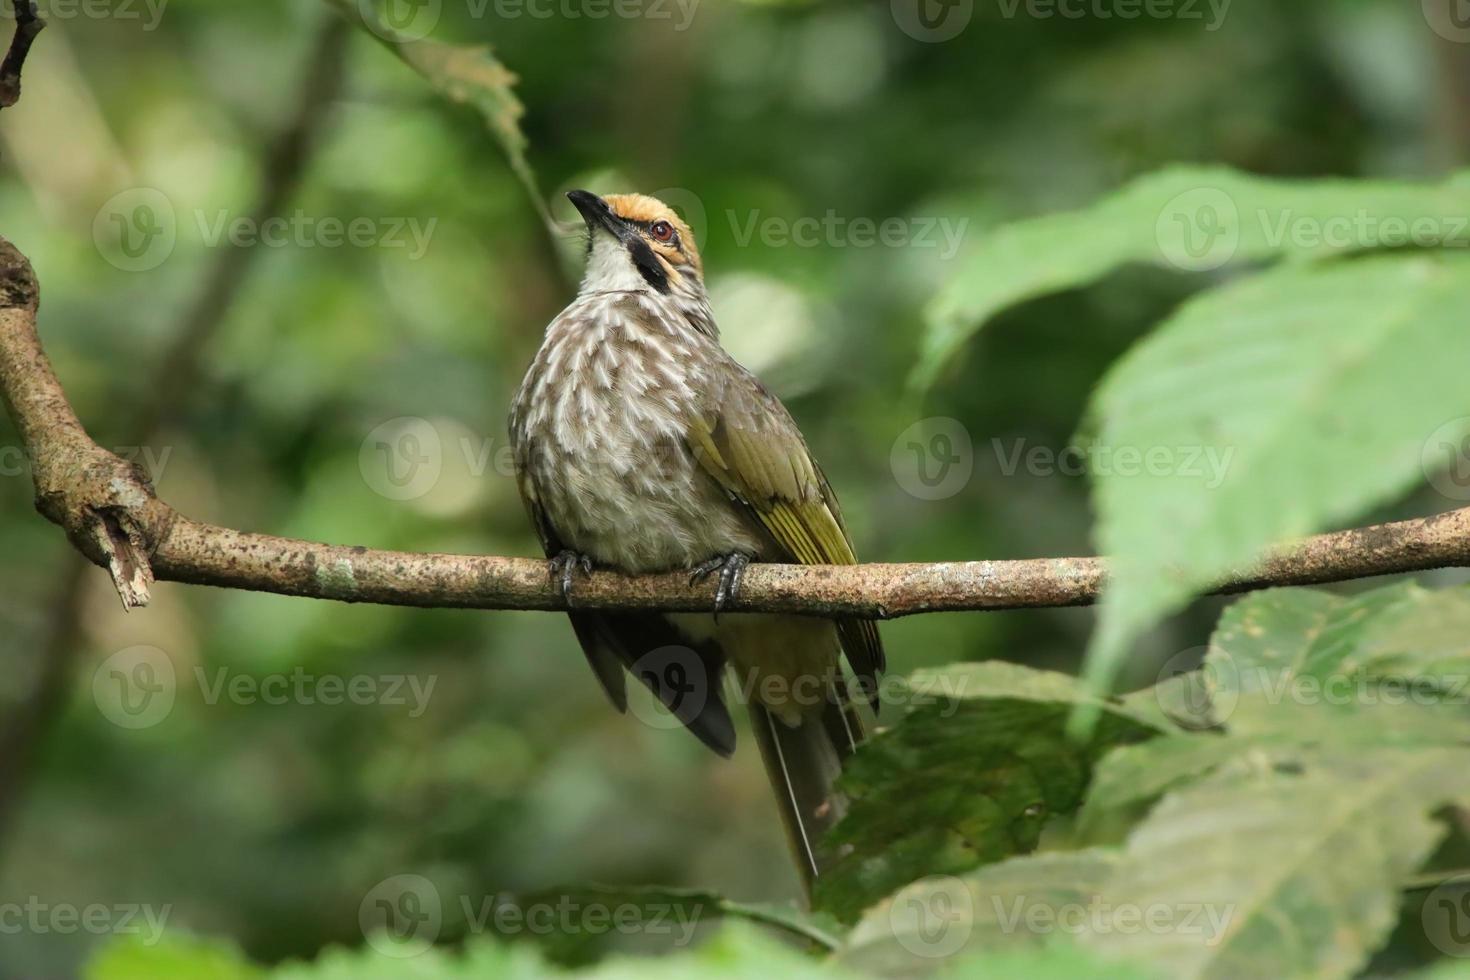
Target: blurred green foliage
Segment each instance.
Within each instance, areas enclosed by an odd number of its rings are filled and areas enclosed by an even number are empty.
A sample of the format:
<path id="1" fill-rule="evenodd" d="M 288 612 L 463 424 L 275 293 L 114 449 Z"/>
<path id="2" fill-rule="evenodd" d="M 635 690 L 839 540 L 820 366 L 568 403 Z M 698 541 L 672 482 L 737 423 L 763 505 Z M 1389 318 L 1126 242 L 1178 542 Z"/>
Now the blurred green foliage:
<path id="1" fill-rule="evenodd" d="M 491 45 L 518 82 L 529 160 L 554 215 L 571 218 L 559 192 L 579 185 L 658 192 L 692 215 L 728 346 L 785 397 L 839 492 L 863 557 L 892 561 L 1088 553 L 1085 478 L 1007 466 L 1016 447 L 1065 448 L 1106 365 L 1210 275 L 1183 277 L 1144 267 L 1004 312 L 917 404 L 903 384 L 918 358 L 924 306 L 1000 221 L 1084 205 L 1133 177 L 1179 161 L 1219 163 L 1266 175 L 1434 177 L 1463 161 L 1470 125 L 1460 93 L 1470 51 L 1431 32 L 1416 6 L 1383 0 L 1236 1 L 1215 30 L 1200 20 L 1036 17 L 981 0 L 957 38 L 924 44 L 902 31 L 887 4 L 701 2 L 690 16 L 597 18 L 443 0 L 434 38 Z M 42 284 L 41 335 L 78 412 L 98 442 L 117 448 L 132 407 L 162 397 L 173 409 L 165 435 L 138 453 L 167 499 L 192 516 L 242 528 L 373 547 L 508 554 L 536 552 L 503 457 L 505 407 L 545 323 L 571 295 L 563 261 L 577 242 L 554 242 L 477 113 L 448 103 L 371 38 L 351 38 L 345 84 L 285 217 L 310 230 L 249 248 L 248 278 L 205 350 L 198 384 L 154 386 L 150 373 L 221 248 L 213 230 L 249 211 L 260 190 L 262 146 L 288 115 L 325 3 L 169 0 L 154 23 L 141 3 L 97 17 L 55 10 L 26 70 L 26 98 L 0 116 L 0 230 L 33 260 Z M 754 753 L 721 763 L 681 732 L 615 714 L 604 702 L 560 616 L 358 607 L 161 584 L 148 611 L 124 617 L 101 572 L 90 572 L 67 702 L 40 732 L 35 766 L 0 840 L 0 901 L 44 908 L 132 905 L 168 910 L 169 928 L 228 938 L 258 963 L 312 956 L 329 944 L 361 945 L 364 897 L 394 875 L 423 875 L 447 898 L 545 889 L 569 880 L 697 886 L 748 901 L 789 901 L 797 891 Z M 31 508 L 29 479 L 10 423 L 0 420 L 0 714 L 14 718 L 35 687 L 67 545 Z M 1074 669 L 1094 620 L 1088 610 L 918 617 L 884 626 L 895 671 L 989 658 Z M 974 475 L 940 501 L 913 496 L 890 457 L 903 432 L 928 417 L 956 418 L 973 441 Z M 318 685 L 315 699 L 211 696 L 214 681 L 294 676 L 417 680 L 426 702 L 332 704 Z M 129 272 L 116 249 L 117 194 L 161 192 L 176 221 L 176 243 L 155 265 Z M 104 934 L 48 928 L 4 935 L 0 976 L 72 976 Z M 125 727 L 106 711 L 115 674 L 156 662 L 159 650 L 178 682 L 171 710 L 145 727 Z M 1139 641 L 1124 680 L 1142 685 L 1176 652 L 1203 644 L 1220 603 L 1204 602 Z M 857 244 L 856 220 L 963 221 L 961 248 Z M 440 473 L 429 489 L 409 495 L 381 467 L 425 426 L 439 442 Z M 376 245 L 328 246 L 324 220 L 369 219 Z M 778 231 L 831 213 L 844 228 L 805 246 Z M 1401 512 L 1440 510 L 1444 499 L 1427 494 Z M 409 227 L 428 231 L 421 255 Z"/>

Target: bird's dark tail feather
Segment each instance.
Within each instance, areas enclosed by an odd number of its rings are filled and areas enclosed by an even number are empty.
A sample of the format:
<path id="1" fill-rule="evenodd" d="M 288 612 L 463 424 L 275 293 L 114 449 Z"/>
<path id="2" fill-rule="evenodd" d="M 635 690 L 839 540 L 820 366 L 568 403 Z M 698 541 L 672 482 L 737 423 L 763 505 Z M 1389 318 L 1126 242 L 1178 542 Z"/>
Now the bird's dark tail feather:
<path id="1" fill-rule="evenodd" d="M 805 718 L 799 726 L 790 726 L 753 700 L 749 704 L 752 726 L 790 845 L 809 899 L 814 879 L 826 869 L 831 858 L 820 845 L 821 838 L 845 814 L 849 801 L 834 786 L 846 761 L 864 737 L 863 723 L 851 706 L 832 697 L 820 714 Z"/>

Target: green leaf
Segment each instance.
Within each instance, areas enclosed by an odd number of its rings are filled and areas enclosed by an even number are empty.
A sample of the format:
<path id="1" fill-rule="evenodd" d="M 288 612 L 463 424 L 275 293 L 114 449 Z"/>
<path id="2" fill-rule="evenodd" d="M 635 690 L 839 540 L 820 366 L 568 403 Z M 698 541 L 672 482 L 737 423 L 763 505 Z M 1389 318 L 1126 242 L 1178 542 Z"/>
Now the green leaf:
<path id="1" fill-rule="evenodd" d="M 1227 609 L 1214 632 L 1203 668 L 1216 716 L 1233 734 L 1281 734 L 1300 740 L 1378 744 L 1464 744 L 1470 741 L 1470 659 L 1465 655 L 1470 619 L 1470 590 L 1430 591 L 1408 582 L 1345 598 L 1310 590 L 1269 590 L 1244 598 Z"/>
<path id="2" fill-rule="evenodd" d="M 915 389 L 929 388 L 944 365 L 976 330 L 1001 310 L 1031 298 L 1086 285 L 1122 265 L 1137 262 L 1189 271 L 1275 257 L 1310 259 L 1397 243 L 1387 220 L 1404 223 L 1425 222 L 1425 230 L 1412 236 L 1415 244 L 1431 245 L 1449 238 L 1464 245 L 1465 227 L 1455 219 L 1470 212 L 1470 185 L 1462 175 L 1438 185 L 1416 185 L 1399 182 L 1334 180 L 1292 181 L 1260 177 L 1223 168 L 1178 167 L 1140 178 L 1086 209 L 1020 221 L 991 231 L 962 261 L 960 271 L 929 305 L 920 359 L 910 380 Z M 1359 230 L 1342 224 L 1362 214 L 1381 223 Z M 1325 232 L 1319 239 L 1310 234 L 1314 228 Z"/>
<path id="3" fill-rule="evenodd" d="M 945 965 L 942 976 L 973 978 L 1025 978 L 1029 980 L 1082 980 L 1090 977 L 1111 980 L 1148 980 L 1161 977 L 1160 974 L 1129 963 L 1123 963 L 1074 946 L 1059 943 L 1039 949 L 976 954 Z"/>
<path id="4" fill-rule="evenodd" d="M 578 965 L 597 959 L 620 916 L 633 915 L 644 935 L 664 934 L 670 947 L 687 943 L 695 927 L 724 918 L 737 919 L 771 928 L 813 948 L 834 949 L 839 943 L 840 924 L 821 916 L 802 913 L 793 907 L 735 902 L 708 891 L 654 887 L 584 885 L 559 887 L 527 894 L 488 896 L 477 927 L 511 938 L 522 936 L 535 910 L 569 908 L 578 911 L 575 920 L 556 920 L 535 936 L 550 958 L 561 964 Z M 602 923 L 595 928 L 587 928 L 587 922 Z M 567 921 L 569 928 L 561 929 L 561 921 Z"/>
<path id="5" fill-rule="evenodd" d="M 357 24 L 422 77 L 443 97 L 478 111 L 545 225 L 553 232 L 557 229 L 526 156 L 528 142 L 519 124 L 525 109 L 513 90 L 518 78 L 494 55 L 490 45 L 456 45 L 430 39 L 404 37 L 383 19 L 376 4 L 359 0 L 327 0 L 349 21 Z"/>
<path id="6" fill-rule="evenodd" d="M 291 962 L 268 971 L 251 966 L 231 947 L 172 935 L 152 947 L 129 937 L 118 937 L 93 961 L 87 973 L 88 980 L 348 980 L 537 980 L 554 977 L 595 978 L 605 980 L 707 977 L 716 980 L 767 980 L 771 977 L 852 979 L 858 976 L 837 964 L 827 963 L 794 950 L 747 923 L 730 923 L 697 947 L 658 957 L 614 956 L 590 969 L 566 971 L 544 962 L 532 945 L 501 943 L 486 937 L 475 937 L 462 948 L 432 947 L 410 957 L 388 955 L 368 945 L 351 949 L 331 947 L 309 962 Z"/>
<path id="7" fill-rule="evenodd" d="M 1034 928 L 1040 920 L 1060 908 L 1087 905 L 1115 872 L 1116 854 L 1100 849 L 1065 853 L 1047 853 L 1004 861 L 964 876 L 935 875 L 913 883 L 869 909 L 849 935 L 838 960 L 884 975 L 905 975 L 933 970 L 970 954 L 1040 950 L 1067 936 Z"/>
<path id="8" fill-rule="evenodd" d="M 1089 947 L 1142 959 L 1177 977 L 1299 976 L 1344 977 L 1354 974 L 1384 941 L 1397 920 L 1400 882 L 1424 863 L 1445 830 L 1430 817 L 1438 807 L 1470 797 L 1470 749 L 1366 750 L 1319 754 L 1299 767 L 1233 767 L 1168 796 L 1131 835 L 1105 895 L 1116 909 L 1203 910 L 1202 930 L 1097 928 L 1085 938 Z"/>
<path id="9" fill-rule="evenodd" d="M 858 751 L 849 764 L 842 784 L 852 800 L 850 811 L 823 843 L 839 855 L 816 884 L 814 905 L 844 922 L 854 921 L 865 908 L 902 885 L 928 874 L 955 874 L 1035 848 L 1047 819 L 1078 807 L 1095 757 L 1112 745 L 1149 738 L 1159 731 L 1152 718 L 1115 702 L 1094 700 L 1069 676 L 992 661 L 915 674 L 909 681 L 908 711 L 894 727 L 880 732 Z M 1065 733 L 1066 720 L 1080 703 L 1096 707 L 1104 719 L 1088 741 L 1078 743 Z"/>
<path id="10" fill-rule="evenodd" d="M 1092 412 L 1101 425 L 1094 476 L 1099 545 L 1115 562 L 1090 652 L 1087 675 L 1099 687 L 1108 683 L 1139 632 L 1207 584 L 1258 559 L 1269 546 L 1351 518 L 1401 493 L 1422 478 L 1426 442 L 1434 431 L 1470 411 L 1462 367 L 1470 361 L 1470 333 L 1461 320 L 1470 303 L 1470 256 L 1381 256 L 1342 264 L 1285 266 L 1200 296 L 1114 366 L 1093 399 Z"/>
<path id="11" fill-rule="evenodd" d="M 1168 977 L 1352 976 L 1387 938 L 1398 918 L 1401 883 L 1423 864 L 1445 832 L 1434 811 L 1470 799 L 1470 748 L 1324 750 L 1283 744 L 1277 753 L 1246 752 L 1207 776 L 1172 791 L 1130 834 L 1123 848 L 1021 856 L 962 876 L 935 876 L 913 884 L 871 909 L 849 935 L 842 959 L 891 973 L 918 973 L 937 960 L 980 950 L 1007 950 L 1071 942 L 1111 959 L 1148 965 Z"/>
<path id="12" fill-rule="evenodd" d="M 560 971 L 543 963 L 533 948 L 526 945 L 511 945 L 477 940 L 460 949 L 434 947 L 410 957 L 390 956 L 369 947 L 347 949 L 331 946 L 310 962 L 291 962 L 269 972 L 269 980 L 477 980 L 488 976 L 501 980 L 530 980 L 561 975 Z"/>
<path id="13" fill-rule="evenodd" d="M 1438 590 L 1417 589 L 1410 599 L 1378 616 L 1359 643 L 1357 657 L 1363 671 L 1370 676 L 1436 684 L 1450 698 L 1457 698 L 1464 704 L 1470 679 L 1470 587 Z"/>
<path id="14" fill-rule="evenodd" d="M 1081 840 L 1091 844 L 1112 843 L 1121 839 L 1143 813 L 1168 791 L 1209 774 L 1218 766 L 1252 749 L 1250 743 L 1217 735 L 1174 735 L 1131 746 L 1121 746 L 1107 753 L 1097 766 L 1078 820 L 1078 833 Z"/>
<path id="15" fill-rule="evenodd" d="M 105 945 L 89 964 L 86 974 L 87 980 L 263 980 L 265 973 L 248 962 L 236 947 L 221 940 L 205 939 L 169 930 L 155 944 L 135 935 L 121 934 Z"/>

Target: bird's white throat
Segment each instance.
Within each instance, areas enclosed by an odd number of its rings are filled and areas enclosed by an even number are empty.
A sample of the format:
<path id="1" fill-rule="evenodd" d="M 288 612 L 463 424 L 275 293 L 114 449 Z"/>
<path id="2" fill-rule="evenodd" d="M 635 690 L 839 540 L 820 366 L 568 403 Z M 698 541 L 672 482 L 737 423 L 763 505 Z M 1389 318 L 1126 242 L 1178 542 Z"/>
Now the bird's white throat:
<path id="1" fill-rule="evenodd" d="M 637 290 L 648 288 L 647 282 L 634 264 L 626 247 L 608 232 L 600 229 L 593 232 L 592 244 L 581 286 L 582 293 L 595 292 Z"/>

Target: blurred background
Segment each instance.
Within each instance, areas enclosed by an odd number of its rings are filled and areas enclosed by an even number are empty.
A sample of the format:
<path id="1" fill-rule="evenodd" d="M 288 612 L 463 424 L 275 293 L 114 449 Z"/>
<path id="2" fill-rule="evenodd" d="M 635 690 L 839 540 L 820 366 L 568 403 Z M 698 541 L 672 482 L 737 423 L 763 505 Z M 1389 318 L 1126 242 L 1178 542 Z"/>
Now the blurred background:
<path id="1" fill-rule="evenodd" d="M 1132 177 L 1174 161 L 1217 162 L 1272 175 L 1435 176 L 1457 167 L 1470 147 L 1470 31 L 1402 0 L 1251 0 L 1159 6 L 1168 16 L 1118 16 L 1132 5 L 962 0 L 918 18 L 913 4 L 766 0 L 422 0 L 398 20 L 441 41 L 489 42 L 518 81 L 528 159 L 552 214 L 572 219 L 561 192 L 574 187 L 659 193 L 694 224 L 727 346 L 786 400 L 841 496 L 862 557 L 886 561 L 1090 554 L 1087 480 L 1067 456 L 1090 388 L 1111 360 L 1202 281 L 1143 267 L 1007 313 L 923 399 L 906 393 L 926 300 L 996 223 L 1087 203 Z M 578 240 L 550 235 L 478 114 L 446 102 L 364 31 L 309 0 L 113 0 L 93 6 L 55 1 L 25 72 L 25 98 L 0 116 L 0 231 L 32 259 L 42 284 L 41 336 L 75 407 L 97 442 L 137 459 L 166 499 L 192 517 L 244 529 L 385 549 L 536 555 L 510 472 L 504 413 L 545 324 L 574 293 Z M 160 584 L 148 610 L 124 615 L 104 573 L 77 563 L 59 531 L 33 512 L 28 468 L 9 420 L 0 420 L 0 901 L 34 907 L 139 904 L 169 909 L 167 926 L 230 937 L 263 962 L 361 941 L 359 906 L 385 878 L 422 874 L 447 898 L 593 882 L 697 886 L 747 900 L 790 902 L 798 890 L 754 751 L 723 762 L 667 722 L 640 690 L 627 717 L 606 705 L 561 615 L 377 608 Z M 893 671 L 986 657 L 1072 670 L 1093 621 L 1087 610 L 912 617 L 884 626 Z M 102 935 L 9 927 L 0 920 L 0 977 L 70 976 Z M 1149 635 L 1127 678 L 1136 687 L 1206 639 L 1220 604 L 1206 601 Z M 936 484 L 907 446 L 940 430 L 952 437 L 954 472 Z M 1449 503 L 1427 493 L 1393 513 L 1434 513 Z M 444 937 L 468 928 L 446 908 Z"/>

